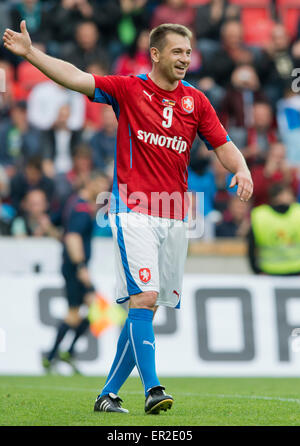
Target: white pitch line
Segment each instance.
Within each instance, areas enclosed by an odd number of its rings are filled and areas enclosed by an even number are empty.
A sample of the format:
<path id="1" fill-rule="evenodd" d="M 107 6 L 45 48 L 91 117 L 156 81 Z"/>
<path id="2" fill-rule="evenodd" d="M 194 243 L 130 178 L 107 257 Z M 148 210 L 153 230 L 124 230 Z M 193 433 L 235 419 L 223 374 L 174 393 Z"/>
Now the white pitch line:
<path id="1" fill-rule="evenodd" d="M 278 401 L 290 403 L 295 403 L 300 404 L 300 399 L 294 398 L 274 397 L 269 396 L 251 395 L 241 395 L 237 394 L 233 395 L 225 394 L 199 394 L 199 396 L 210 397 L 214 397 L 226 399 L 226 398 L 233 399 L 237 398 L 238 399 L 248 399 L 261 400 L 274 401 Z M 192 393 L 189 395 L 193 395 Z"/>
<path id="2" fill-rule="evenodd" d="M 294 398 L 277 397 L 273 396 L 251 395 L 229 394 L 217 394 L 203 393 L 181 392 L 175 392 L 176 395 L 189 396 L 208 398 L 213 397 L 213 398 L 232 399 L 251 399 L 255 400 L 278 401 L 288 403 L 295 403 L 300 404 L 300 399 Z M 89 388 L 71 387 L 49 386 L 37 386 L 28 385 L 14 384 L 13 386 L 17 388 L 35 389 L 46 390 L 51 390 L 77 392 L 93 392 L 97 393 L 97 388 Z M 144 391 L 125 391 L 121 392 L 125 395 L 127 394 L 136 395 L 142 395 Z M 7 387 L 7 384 L 1 384 L 0 382 L 0 387 Z"/>

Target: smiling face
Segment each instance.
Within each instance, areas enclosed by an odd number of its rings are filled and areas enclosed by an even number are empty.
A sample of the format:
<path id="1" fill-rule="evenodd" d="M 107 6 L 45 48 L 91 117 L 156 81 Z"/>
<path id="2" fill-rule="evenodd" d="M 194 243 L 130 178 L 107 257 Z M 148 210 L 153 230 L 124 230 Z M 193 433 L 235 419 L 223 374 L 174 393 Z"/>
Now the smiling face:
<path id="1" fill-rule="evenodd" d="M 189 38 L 173 32 L 169 32 L 165 37 L 162 48 L 151 48 L 151 57 L 161 76 L 166 78 L 171 83 L 183 79 L 190 64 L 191 60 L 191 44 Z"/>

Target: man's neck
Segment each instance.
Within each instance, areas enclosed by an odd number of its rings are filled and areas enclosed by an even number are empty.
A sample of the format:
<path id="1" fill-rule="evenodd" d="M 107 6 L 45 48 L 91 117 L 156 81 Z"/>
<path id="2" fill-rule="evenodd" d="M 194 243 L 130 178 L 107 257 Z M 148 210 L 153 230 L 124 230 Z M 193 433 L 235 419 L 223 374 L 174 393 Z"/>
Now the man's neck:
<path id="1" fill-rule="evenodd" d="M 175 90 L 177 88 L 178 84 L 179 81 L 177 80 L 172 81 L 174 82 L 170 82 L 169 80 L 162 76 L 154 70 L 152 68 L 152 70 L 148 75 L 153 82 L 160 88 L 164 90 L 171 91 Z"/>
<path id="2" fill-rule="evenodd" d="M 90 197 L 88 191 L 88 190 L 83 188 L 83 189 L 80 190 L 78 194 L 78 196 L 84 200 L 89 202 L 90 201 Z"/>

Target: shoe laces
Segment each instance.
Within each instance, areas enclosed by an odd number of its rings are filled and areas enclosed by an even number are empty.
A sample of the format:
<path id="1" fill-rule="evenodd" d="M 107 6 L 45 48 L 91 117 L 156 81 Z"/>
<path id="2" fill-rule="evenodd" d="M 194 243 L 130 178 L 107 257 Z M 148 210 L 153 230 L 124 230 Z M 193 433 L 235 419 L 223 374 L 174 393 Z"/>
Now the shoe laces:
<path id="1" fill-rule="evenodd" d="M 121 407 L 121 404 L 123 401 L 119 396 L 112 393 L 111 393 L 108 395 L 113 402 L 113 403 L 119 407 Z"/>

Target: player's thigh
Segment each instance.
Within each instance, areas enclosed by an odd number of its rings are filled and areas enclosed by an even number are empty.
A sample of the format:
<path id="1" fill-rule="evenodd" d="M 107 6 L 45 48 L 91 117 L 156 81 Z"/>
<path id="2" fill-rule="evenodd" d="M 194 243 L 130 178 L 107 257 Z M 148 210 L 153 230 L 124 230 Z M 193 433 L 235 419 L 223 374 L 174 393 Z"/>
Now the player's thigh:
<path id="1" fill-rule="evenodd" d="M 158 259 L 159 241 L 155 232 L 147 215 L 131 212 L 129 213 L 110 214 L 110 218 L 114 241 L 117 287 L 120 291 L 119 294 L 127 293 L 127 297 L 147 291 L 159 291 L 159 280 Z"/>
<path id="2" fill-rule="evenodd" d="M 153 311 L 156 311 L 156 303 L 158 295 L 158 292 L 154 291 L 144 291 L 144 292 L 137 294 L 131 295 L 130 298 L 129 308 L 142 308 L 149 309 Z"/>
<path id="3" fill-rule="evenodd" d="M 177 220 L 172 222 L 168 231 L 168 234 L 160 248 L 159 255 L 160 287 L 160 293 L 157 301 L 157 305 L 161 305 L 175 307 L 180 305 L 183 277 L 188 245 L 187 230 L 187 223 L 186 223 Z"/>

